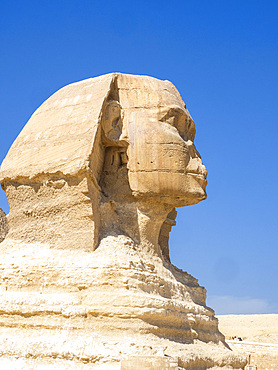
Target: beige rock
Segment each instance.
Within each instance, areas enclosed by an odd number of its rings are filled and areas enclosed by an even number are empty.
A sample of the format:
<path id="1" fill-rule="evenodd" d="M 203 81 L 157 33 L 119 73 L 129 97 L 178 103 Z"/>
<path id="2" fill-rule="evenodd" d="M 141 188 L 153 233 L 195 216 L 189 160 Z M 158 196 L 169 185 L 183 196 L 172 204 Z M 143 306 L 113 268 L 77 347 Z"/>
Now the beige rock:
<path id="1" fill-rule="evenodd" d="M 8 223 L 5 212 L 0 208 L 0 243 L 4 240 L 8 232 Z"/>
<path id="2" fill-rule="evenodd" d="M 206 292 L 193 277 L 170 264 L 168 242 L 170 229 L 175 223 L 176 207 L 195 204 L 206 198 L 206 170 L 194 145 L 195 128 L 194 123 L 178 92 L 170 82 L 148 77 L 114 73 L 65 86 L 45 101 L 32 116 L 12 146 L 1 166 L 0 179 L 10 204 L 9 233 L 0 246 L 3 275 L 2 294 L 0 298 L 1 326 L 0 334 L 5 341 L 1 348 L 1 355 L 50 359 L 55 368 L 55 357 L 65 361 L 72 360 L 72 368 L 82 368 L 84 360 L 90 367 L 119 368 L 122 358 L 160 358 L 166 356 L 177 359 L 179 368 L 203 369 L 212 368 L 243 368 L 245 361 L 230 351 L 218 329 L 218 322 L 212 309 L 206 307 Z"/>

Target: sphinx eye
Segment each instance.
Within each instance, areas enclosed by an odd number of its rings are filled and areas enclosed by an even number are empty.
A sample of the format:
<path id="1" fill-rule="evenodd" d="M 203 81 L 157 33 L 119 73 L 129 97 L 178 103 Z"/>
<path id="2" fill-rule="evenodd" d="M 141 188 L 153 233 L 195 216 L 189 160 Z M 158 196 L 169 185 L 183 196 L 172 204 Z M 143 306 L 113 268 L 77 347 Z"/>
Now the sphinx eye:
<path id="1" fill-rule="evenodd" d="M 171 125 L 175 127 L 176 127 L 177 119 L 178 118 L 174 115 L 173 115 L 169 117 L 164 121 Z"/>
<path id="2" fill-rule="evenodd" d="M 179 112 L 173 109 L 171 109 L 159 120 L 161 121 L 170 124 L 172 126 L 177 128 L 178 123 L 179 119 Z"/>

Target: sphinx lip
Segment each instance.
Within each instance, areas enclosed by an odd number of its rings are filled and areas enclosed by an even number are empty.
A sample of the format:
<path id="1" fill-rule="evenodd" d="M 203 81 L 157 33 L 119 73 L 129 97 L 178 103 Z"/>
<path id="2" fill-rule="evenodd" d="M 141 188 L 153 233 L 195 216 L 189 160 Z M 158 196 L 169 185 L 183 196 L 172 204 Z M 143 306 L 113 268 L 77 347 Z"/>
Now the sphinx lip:
<path id="1" fill-rule="evenodd" d="M 198 177 L 205 179 L 206 179 L 206 176 L 204 174 L 196 172 L 187 172 L 186 170 L 186 174 L 192 175 Z"/>
<path id="2" fill-rule="evenodd" d="M 202 174 L 193 172 L 185 172 L 189 175 L 193 176 L 195 179 L 197 181 L 203 185 L 205 185 L 206 187 L 207 183 L 206 176 Z"/>

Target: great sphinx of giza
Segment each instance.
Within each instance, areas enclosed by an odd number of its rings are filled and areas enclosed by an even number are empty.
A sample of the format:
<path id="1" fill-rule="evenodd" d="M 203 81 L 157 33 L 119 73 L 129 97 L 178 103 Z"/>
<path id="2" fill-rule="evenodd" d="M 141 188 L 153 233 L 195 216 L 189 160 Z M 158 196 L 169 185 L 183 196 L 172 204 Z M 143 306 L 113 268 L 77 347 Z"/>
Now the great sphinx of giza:
<path id="1" fill-rule="evenodd" d="M 57 91 L 37 109 L 16 139 L 1 166 L 0 181 L 9 201 L 10 211 L 8 216 L 9 232 L 0 245 L 2 277 L 2 293 L 0 302 L 2 335 L 7 339 L 1 348 L 2 355 L 22 357 L 27 364 L 39 358 L 41 362 L 71 361 L 71 368 L 82 368 L 84 361 L 96 368 L 109 369 L 143 369 L 145 361 L 151 361 L 155 369 L 171 369 L 176 360 L 180 369 L 244 368 L 245 361 L 229 349 L 218 329 L 218 323 L 213 310 L 206 306 L 206 292 L 196 279 L 171 264 L 168 245 L 169 233 L 175 223 L 176 207 L 195 204 L 206 198 L 206 170 L 194 145 L 195 125 L 180 95 L 172 83 L 149 77 L 113 73 L 71 84 Z"/>

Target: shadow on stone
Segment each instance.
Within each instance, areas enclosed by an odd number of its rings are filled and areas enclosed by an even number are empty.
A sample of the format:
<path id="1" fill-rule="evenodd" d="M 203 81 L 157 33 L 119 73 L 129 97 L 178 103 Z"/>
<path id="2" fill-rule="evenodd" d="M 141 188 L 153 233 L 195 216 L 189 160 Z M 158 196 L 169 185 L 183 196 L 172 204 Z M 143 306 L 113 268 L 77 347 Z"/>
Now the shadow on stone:
<path id="1" fill-rule="evenodd" d="M 0 207 L 0 244 L 3 241 L 8 233 L 9 230 L 7 218 L 5 213 Z"/>

